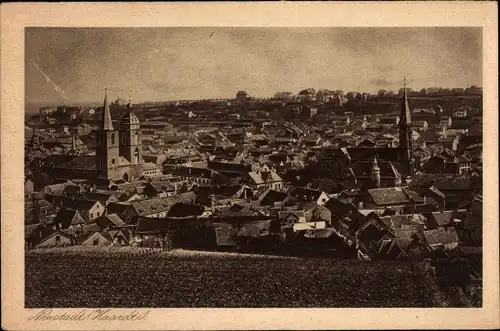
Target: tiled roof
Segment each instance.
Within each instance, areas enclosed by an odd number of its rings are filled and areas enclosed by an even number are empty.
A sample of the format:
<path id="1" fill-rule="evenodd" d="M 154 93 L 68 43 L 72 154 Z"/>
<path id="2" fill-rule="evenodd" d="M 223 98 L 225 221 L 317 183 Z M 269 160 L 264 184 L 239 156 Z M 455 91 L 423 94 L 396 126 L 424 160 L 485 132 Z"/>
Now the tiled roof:
<path id="1" fill-rule="evenodd" d="M 141 201 L 136 202 L 132 202 L 132 205 L 139 214 L 139 216 L 146 216 L 163 212 L 167 211 L 175 204 L 179 202 L 190 203 L 194 202 L 196 198 L 195 192 L 188 192 L 168 197 L 159 199 L 149 199 Z"/>
<path id="2" fill-rule="evenodd" d="M 125 221 L 124 223 L 119 216 L 115 214 L 109 214 L 105 216 L 112 224 L 116 226 L 120 226 L 125 225 Z"/>
<path id="3" fill-rule="evenodd" d="M 430 230 L 424 231 L 424 235 L 427 242 L 430 246 L 441 245 L 452 243 L 458 243 L 459 241 L 458 235 L 454 227 L 446 228 L 441 227 L 434 230 Z"/>
<path id="4" fill-rule="evenodd" d="M 252 181 L 257 185 L 264 184 L 264 182 L 258 173 L 254 172 L 249 172 L 248 174 Z"/>
<path id="5" fill-rule="evenodd" d="M 391 188 L 386 188 L 368 189 L 368 193 L 373 200 L 375 204 L 379 205 L 402 204 L 409 203 L 409 200 L 402 188 L 396 187 L 389 187 Z"/>

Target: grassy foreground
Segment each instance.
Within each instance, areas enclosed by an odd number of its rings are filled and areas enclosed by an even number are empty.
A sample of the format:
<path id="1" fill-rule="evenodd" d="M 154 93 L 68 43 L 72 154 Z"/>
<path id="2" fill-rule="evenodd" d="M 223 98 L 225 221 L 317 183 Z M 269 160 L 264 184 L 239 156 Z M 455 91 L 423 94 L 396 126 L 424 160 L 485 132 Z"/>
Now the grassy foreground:
<path id="1" fill-rule="evenodd" d="M 52 251 L 44 254 L 26 254 L 25 308 L 119 307 L 123 308 L 150 307 L 436 307 L 443 306 L 435 280 L 421 265 L 417 268 L 409 262 L 363 262 L 355 260 L 339 260 L 323 258 L 306 259 L 285 257 L 253 256 L 233 254 L 176 252 L 153 254 L 144 254 Z"/>

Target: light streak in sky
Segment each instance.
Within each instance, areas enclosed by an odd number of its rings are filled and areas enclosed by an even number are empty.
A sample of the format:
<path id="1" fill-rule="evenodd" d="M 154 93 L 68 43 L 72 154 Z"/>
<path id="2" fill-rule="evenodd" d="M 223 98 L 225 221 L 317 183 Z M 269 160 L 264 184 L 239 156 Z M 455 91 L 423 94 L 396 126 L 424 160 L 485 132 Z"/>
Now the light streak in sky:
<path id="1" fill-rule="evenodd" d="M 34 61 L 30 60 L 29 60 L 32 64 L 45 78 L 46 82 L 52 85 L 53 89 L 61 95 L 65 100 L 69 100 L 65 91 L 60 88 L 48 75 L 44 73 L 41 69 Z"/>

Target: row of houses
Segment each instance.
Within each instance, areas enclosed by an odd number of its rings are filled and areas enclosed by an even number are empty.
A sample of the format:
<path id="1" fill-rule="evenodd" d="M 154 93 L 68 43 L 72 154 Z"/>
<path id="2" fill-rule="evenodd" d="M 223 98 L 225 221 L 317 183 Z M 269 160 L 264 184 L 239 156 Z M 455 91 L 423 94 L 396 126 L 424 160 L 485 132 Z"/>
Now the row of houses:
<path id="1" fill-rule="evenodd" d="M 254 204 L 245 199 L 228 199 L 225 204 L 221 199 L 209 206 L 199 204 L 193 191 L 161 199 L 152 199 L 124 204 L 97 201 L 73 200 L 72 206 L 93 205 L 88 211 L 65 207 L 64 199 L 55 217 L 39 223 L 27 225 L 25 233 L 27 248 L 72 245 L 123 245 L 171 248 L 184 248 L 264 250 L 301 253 L 314 251 L 324 254 L 333 252 L 354 255 L 361 259 L 401 259 L 413 256 L 423 256 L 437 250 L 454 251 L 461 247 L 480 246 L 482 239 L 482 201 L 479 196 L 460 209 L 440 211 L 425 211 L 426 201 L 415 192 L 408 189 L 388 188 L 374 189 L 355 195 L 346 192 L 330 198 L 326 193 L 304 188 L 295 188 L 285 193 L 267 189 Z"/>

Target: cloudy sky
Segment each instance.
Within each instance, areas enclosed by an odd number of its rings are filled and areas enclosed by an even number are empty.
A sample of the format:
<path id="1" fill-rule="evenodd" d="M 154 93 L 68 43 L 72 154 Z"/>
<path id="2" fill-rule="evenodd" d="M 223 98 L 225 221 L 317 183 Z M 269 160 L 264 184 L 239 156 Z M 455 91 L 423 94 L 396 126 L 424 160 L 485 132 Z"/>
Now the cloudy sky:
<path id="1" fill-rule="evenodd" d="M 127 99 L 131 90 L 133 101 L 151 101 L 233 97 L 238 90 L 246 90 L 251 96 L 268 97 L 279 91 L 297 92 L 309 87 L 373 92 L 383 88 L 397 90 L 406 76 L 411 87 L 420 88 L 429 86 L 464 87 L 473 84 L 482 85 L 482 44 L 480 28 L 235 28 L 109 28 L 105 29 L 63 28 L 26 28 L 26 102 L 93 102 L 102 100 L 104 87 L 108 86 L 111 99 L 119 97 Z"/>

